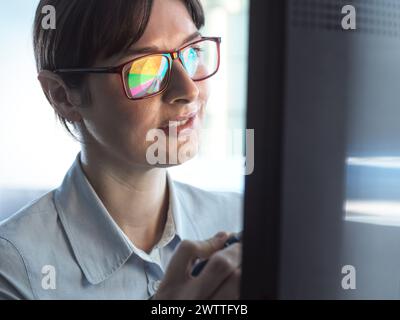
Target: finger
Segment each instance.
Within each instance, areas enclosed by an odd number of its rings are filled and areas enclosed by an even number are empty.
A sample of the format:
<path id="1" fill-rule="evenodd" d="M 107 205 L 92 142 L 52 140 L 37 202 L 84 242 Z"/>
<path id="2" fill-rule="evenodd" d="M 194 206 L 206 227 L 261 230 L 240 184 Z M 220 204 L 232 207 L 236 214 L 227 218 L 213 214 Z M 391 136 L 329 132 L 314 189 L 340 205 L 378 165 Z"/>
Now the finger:
<path id="1" fill-rule="evenodd" d="M 194 281 L 199 288 L 199 290 L 205 296 L 209 295 L 217 289 L 233 272 L 241 266 L 241 250 L 242 246 L 240 243 L 236 243 L 223 250 L 221 250 L 215 253 L 210 257 L 208 262 L 200 274 L 200 275 L 195 278 Z"/>
<path id="2" fill-rule="evenodd" d="M 213 254 L 219 250 L 223 249 L 224 248 L 224 244 L 228 238 L 230 236 L 225 232 L 219 232 L 212 238 L 199 242 L 200 246 L 196 254 L 197 258 L 201 258 L 204 259 L 208 258 Z"/>
<path id="3" fill-rule="evenodd" d="M 170 278 L 178 278 L 187 277 L 189 274 L 189 269 L 191 269 L 196 259 L 201 258 L 208 258 L 212 254 L 217 251 L 223 248 L 223 245 L 226 240 L 228 236 L 225 232 L 219 232 L 214 237 L 204 241 L 191 241 L 185 240 L 181 242 L 170 262 L 166 274 Z"/>
<path id="4" fill-rule="evenodd" d="M 238 268 L 222 283 L 220 287 L 217 288 L 215 292 L 211 295 L 210 299 L 213 300 L 238 300 L 240 297 L 241 272 L 241 268 Z"/>

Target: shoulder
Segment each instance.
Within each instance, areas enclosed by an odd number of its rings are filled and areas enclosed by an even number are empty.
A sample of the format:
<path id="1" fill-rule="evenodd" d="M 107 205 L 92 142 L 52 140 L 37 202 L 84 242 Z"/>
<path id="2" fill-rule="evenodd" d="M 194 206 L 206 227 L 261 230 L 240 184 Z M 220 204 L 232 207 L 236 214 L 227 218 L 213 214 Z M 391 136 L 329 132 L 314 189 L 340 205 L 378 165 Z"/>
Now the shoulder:
<path id="1" fill-rule="evenodd" d="M 183 209 L 184 213 L 192 222 L 202 235 L 202 239 L 212 236 L 218 231 L 237 232 L 242 231 L 243 209 L 243 194 L 238 192 L 218 191 L 213 191 L 207 190 L 181 182 L 174 181 L 176 196 Z"/>
<path id="2" fill-rule="evenodd" d="M 49 242 L 49 230 L 54 229 L 57 224 L 57 214 L 53 204 L 52 195 L 52 191 L 31 202 L 25 206 L 8 218 L 0 223 L 0 299 L 33 299 L 34 297 L 31 285 L 31 280 L 30 276 L 32 264 L 32 256 L 40 253 L 40 246 Z"/>
<path id="3" fill-rule="evenodd" d="M 54 205 L 53 196 L 54 190 L 45 194 L 39 198 L 29 203 L 8 218 L 0 222 L 0 237 L 8 239 L 11 241 L 17 241 L 18 238 L 25 242 L 27 237 L 32 237 L 34 232 L 40 233 L 41 231 L 46 230 L 48 226 L 56 221 L 57 217 L 57 212 Z"/>

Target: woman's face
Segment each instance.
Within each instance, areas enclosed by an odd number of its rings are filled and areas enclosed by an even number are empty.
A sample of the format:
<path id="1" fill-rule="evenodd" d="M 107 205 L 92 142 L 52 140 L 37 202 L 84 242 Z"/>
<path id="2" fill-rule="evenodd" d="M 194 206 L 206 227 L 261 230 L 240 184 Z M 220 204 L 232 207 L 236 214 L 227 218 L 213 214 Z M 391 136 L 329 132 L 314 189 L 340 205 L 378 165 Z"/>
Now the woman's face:
<path id="1" fill-rule="evenodd" d="M 180 163 L 186 161 L 178 154 L 185 154 L 187 159 L 195 155 L 198 148 L 198 138 L 200 127 L 204 117 L 205 109 L 209 94 L 207 81 L 193 82 L 187 74 L 179 60 L 174 60 L 168 88 L 161 94 L 146 99 L 133 101 L 128 99 L 125 94 L 118 74 L 93 74 L 89 76 L 88 84 L 91 96 L 91 104 L 89 108 L 81 108 L 82 121 L 90 137 L 90 141 L 95 141 L 88 149 L 98 155 L 107 155 L 132 165 L 149 166 L 164 166 L 159 164 L 150 164 L 146 157 L 149 147 L 154 146 L 155 140 L 145 141 L 149 130 L 161 128 L 173 121 L 190 114 L 195 115 L 189 135 L 181 141 L 172 140 L 173 136 L 166 135 L 166 140 L 170 145 L 157 142 L 158 152 L 165 152 L 168 165 Z M 149 22 L 141 39 L 132 46 L 132 50 L 154 47 L 153 51 L 171 51 L 200 38 L 198 31 L 182 0 L 155 0 Z M 96 61 L 96 66 L 115 66 L 147 53 L 120 56 L 115 56 L 105 60 Z M 174 154 L 170 154 L 170 148 L 175 149 Z"/>

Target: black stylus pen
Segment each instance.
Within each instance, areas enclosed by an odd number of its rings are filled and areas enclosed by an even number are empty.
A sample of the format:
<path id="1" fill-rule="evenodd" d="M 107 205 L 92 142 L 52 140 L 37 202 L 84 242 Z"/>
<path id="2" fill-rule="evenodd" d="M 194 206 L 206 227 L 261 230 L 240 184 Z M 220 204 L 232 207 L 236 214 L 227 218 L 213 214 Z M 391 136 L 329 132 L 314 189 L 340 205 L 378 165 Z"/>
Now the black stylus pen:
<path id="1" fill-rule="evenodd" d="M 242 237 L 242 232 L 240 232 L 238 233 L 233 235 L 228 238 L 224 244 L 224 248 L 225 248 L 233 244 L 241 241 Z M 208 261 L 208 259 L 206 259 L 196 264 L 192 271 L 191 275 L 194 276 L 198 276 L 203 268 L 204 268 Z"/>

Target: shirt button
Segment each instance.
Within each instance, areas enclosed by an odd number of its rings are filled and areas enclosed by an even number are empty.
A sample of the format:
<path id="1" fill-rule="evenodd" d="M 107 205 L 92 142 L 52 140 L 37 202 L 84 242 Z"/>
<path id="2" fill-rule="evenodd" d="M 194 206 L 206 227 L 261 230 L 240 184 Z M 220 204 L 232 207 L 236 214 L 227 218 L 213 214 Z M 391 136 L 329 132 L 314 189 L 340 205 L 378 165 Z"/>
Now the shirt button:
<path id="1" fill-rule="evenodd" d="M 153 284 L 153 289 L 155 292 L 159 289 L 160 283 L 162 281 L 156 280 L 158 281 L 154 281 Z"/>

